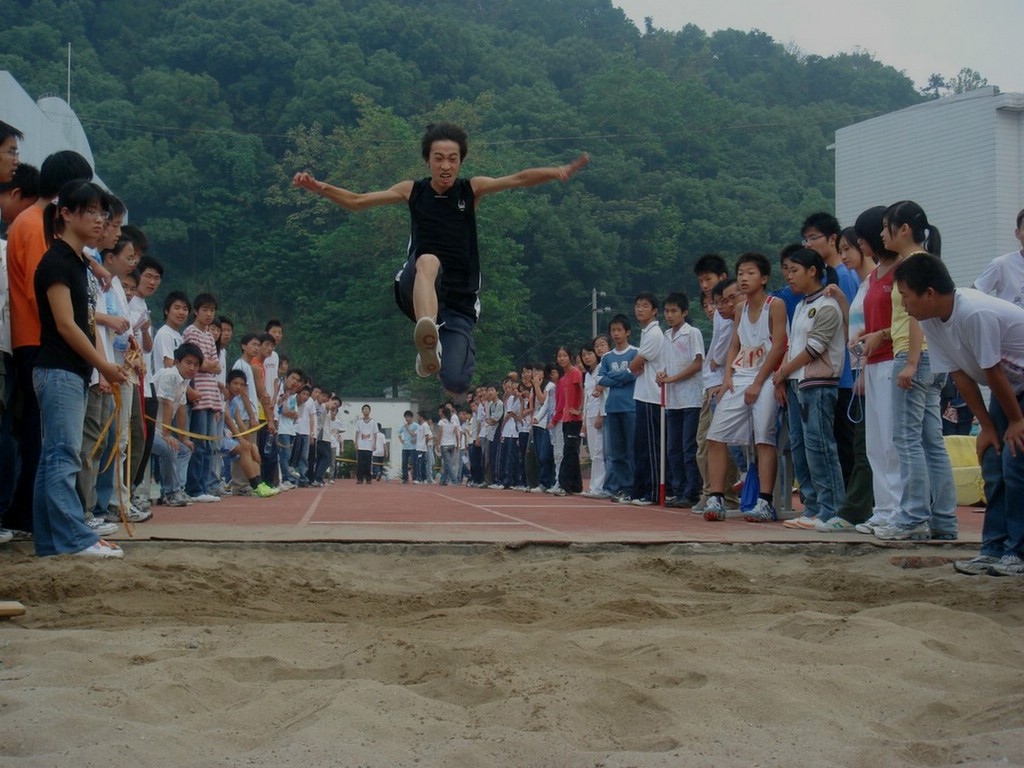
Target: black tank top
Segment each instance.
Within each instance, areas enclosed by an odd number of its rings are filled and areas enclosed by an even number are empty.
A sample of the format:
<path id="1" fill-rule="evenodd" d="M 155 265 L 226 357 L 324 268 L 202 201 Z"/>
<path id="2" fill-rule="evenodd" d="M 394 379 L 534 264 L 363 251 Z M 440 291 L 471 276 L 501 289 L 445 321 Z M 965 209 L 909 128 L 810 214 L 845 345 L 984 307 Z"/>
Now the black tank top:
<path id="1" fill-rule="evenodd" d="M 446 194 L 439 194 L 431 187 L 430 178 L 415 181 L 409 199 L 411 222 L 409 253 L 410 260 L 428 252 L 438 257 L 442 267 L 438 299 L 441 304 L 476 319 L 479 313 L 480 270 L 473 191 L 469 180 L 459 179 Z"/>

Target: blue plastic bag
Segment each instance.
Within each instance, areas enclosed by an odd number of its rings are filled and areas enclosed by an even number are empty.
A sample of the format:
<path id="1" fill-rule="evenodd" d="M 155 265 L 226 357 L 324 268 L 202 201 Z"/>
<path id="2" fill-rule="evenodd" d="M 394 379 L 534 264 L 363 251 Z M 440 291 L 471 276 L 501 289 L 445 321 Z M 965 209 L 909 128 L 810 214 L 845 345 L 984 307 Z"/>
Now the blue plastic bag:
<path id="1" fill-rule="evenodd" d="M 745 513 L 754 509 L 758 502 L 760 491 L 760 480 L 757 465 L 757 450 L 754 438 L 753 423 L 753 410 L 748 408 L 748 415 L 750 426 L 749 459 L 746 475 L 744 479 L 740 500 L 740 510 Z"/>

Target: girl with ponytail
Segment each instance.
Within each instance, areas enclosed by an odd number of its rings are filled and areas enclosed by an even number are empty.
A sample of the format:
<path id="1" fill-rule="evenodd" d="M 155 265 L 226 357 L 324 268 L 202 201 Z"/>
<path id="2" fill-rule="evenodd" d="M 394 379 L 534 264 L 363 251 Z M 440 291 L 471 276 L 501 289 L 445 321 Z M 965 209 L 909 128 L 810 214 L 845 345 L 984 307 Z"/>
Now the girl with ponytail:
<path id="1" fill-rule="evenodd" d="M 898 288 L 894 285 L 892 292 L 892 324 L 891 331 L 894 359 L 891 393 L 893 422 L 892 439 L 899 458 L 901 489 L 900 501 L 890 525 L 875 531 L 876 537 L 887 540 L 957 539 L 956 494 L 950 462 L 942 436 L 940 398 L 946 375 L 931 373 L 926 339 L 918 322 L 907 314 Z M 940 256 L 941 241 L 938 229 L 931 224 L 921 206 L 912 201 L 901 201 L 892 205 L 885 211 L 881 233 L 884 246 L 897 254 L 901 263 L 924 253 Z"/>
<path id="2" fill-rule="evenodd" d="M 76 477 L 80 469 L 87 390 L 93 367 L 113 386 L 127 381 L 124 372 L 96 349 L 94 313 L 89 301 L 85 247 L 97 245 L 109 212 L 107 193 L 92 182 L 77 180 L 62 186 L 56 203 L 50 203 L 44 211 L 44 230 L 50 246 L 33 275 L 40 320 L 40 347 L 33 371 L 33 384 L 40 407 L 43 434 L 42 449 L 34 486 L 33 513 L 35 551 L 38 556 L 69 554 L 103 558 L 120 557 L 124 554 L 118 546 L 104 541 L 85 523 L 83 505 L 76 491 Z"/>

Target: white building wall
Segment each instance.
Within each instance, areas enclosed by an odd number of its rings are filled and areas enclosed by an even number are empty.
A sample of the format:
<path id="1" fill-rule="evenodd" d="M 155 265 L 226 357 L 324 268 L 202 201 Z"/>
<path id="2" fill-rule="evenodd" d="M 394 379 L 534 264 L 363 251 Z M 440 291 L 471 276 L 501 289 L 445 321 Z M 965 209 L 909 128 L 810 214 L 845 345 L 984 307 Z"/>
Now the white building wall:
<path id="1" fill-rule="evenodd" d="M 929 102 L 840 129 L 836 135 L 836 214 L 843 226 L 851 225 L 862 210 L 907 198 L 920 204 L 942 235 L 942 255 L 958 285 L 969 285 L 993 258 L 1020 246 L 1013 236 L 1015 214 L 1024 206 L 1024 181 L 1021 173 L 1024 94 L 999 94 L 997 88 L 989 87 L 965 94 Z"/>
<path id="2" fill-rule="evenodd" d="M 0 119 L 21 131 L 25 138 L 19 141 L 20 160 L 39 168 L 46 157 L 56 151 L 73 150 L 82 155 L 96 171 L 94 156 L 84 130 L 76 114 L 64 100 L 55 96 L 47 96 L 34 101 L 8 71 L 0 71 Z M 93 179 L 102 185 L 102 181 L 97 172 Z"/>

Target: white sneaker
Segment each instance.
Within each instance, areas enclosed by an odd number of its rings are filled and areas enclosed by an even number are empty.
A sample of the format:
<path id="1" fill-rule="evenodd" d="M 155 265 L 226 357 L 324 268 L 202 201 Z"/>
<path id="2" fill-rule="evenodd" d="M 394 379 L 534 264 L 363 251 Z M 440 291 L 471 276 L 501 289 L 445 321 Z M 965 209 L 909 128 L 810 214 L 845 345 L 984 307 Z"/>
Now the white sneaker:
<path id="1" fill-rule="evenodd" d="M 107 521 L 97 517 L 92 517 L 85 520 L 85 524 L 94 532 L 101 536 L 115 534 L 119 529 L 119 525 Z"/>
<path id="2" fill-rule="evenodd" d="M 0 544 L 10 542 L 14 537 L 14 532 L 8 529 L 0 528 Z"/>
<path id="3" fill-rule="evenodd" d="M 140 523 L 145 522 L 151 519 L 153 515 L 148 509 L 140 509 L 133 504 L 128 506 L 130 507 L 127 513 L 127 520 L 132 523 Z"/>
<path id="4" fill-rule="evenodd" d="M 113 543 L 100 539 L 91 546 L 72 554 L 76 556 L 100 558 L 123 558 L 124 552 L 119 546 Z"/>
<path id="5" fill-rule="evenodd" d="M 417 350 L 416 367 L 417 374 L 422 377 L 426 377 L 439 373 L 441 366 L 441 347 L 437 326 L 433 318 L 423 317 L 417 321 L 414 333 L 414 342 Z"/>
<path id="6" fill-rule="evenodd" d="M 784 527 L 793 529 L 812 530 L 816 530 L 816 526 L 817 518 L 804 515 L 798 517 L 786 520 L 782 523 Z"/>
<path id="7" fill-rule="evenodd" d="M 720 521 L 726 519 L 726 511 L 721 496 L 709 496 L 704 506 L 703 518 L 707 521 Z"/>
<path id="8" fill-rule="evenodd" d="M 876 529 L 888 526 L 889 522 L 888 518 L 877 514 L 873 514 L 868 520 L 854 526 L 857 532 L 865 534 L 873 535 Z"/>
<path id="9" fill-rule="evenodd" d="M 191 496 L 187 497 L 189 501 L 200 503 L 213 503 L 222 501 L 220 497 L 210 494 L 204 494 L 192 497 Z"/>

